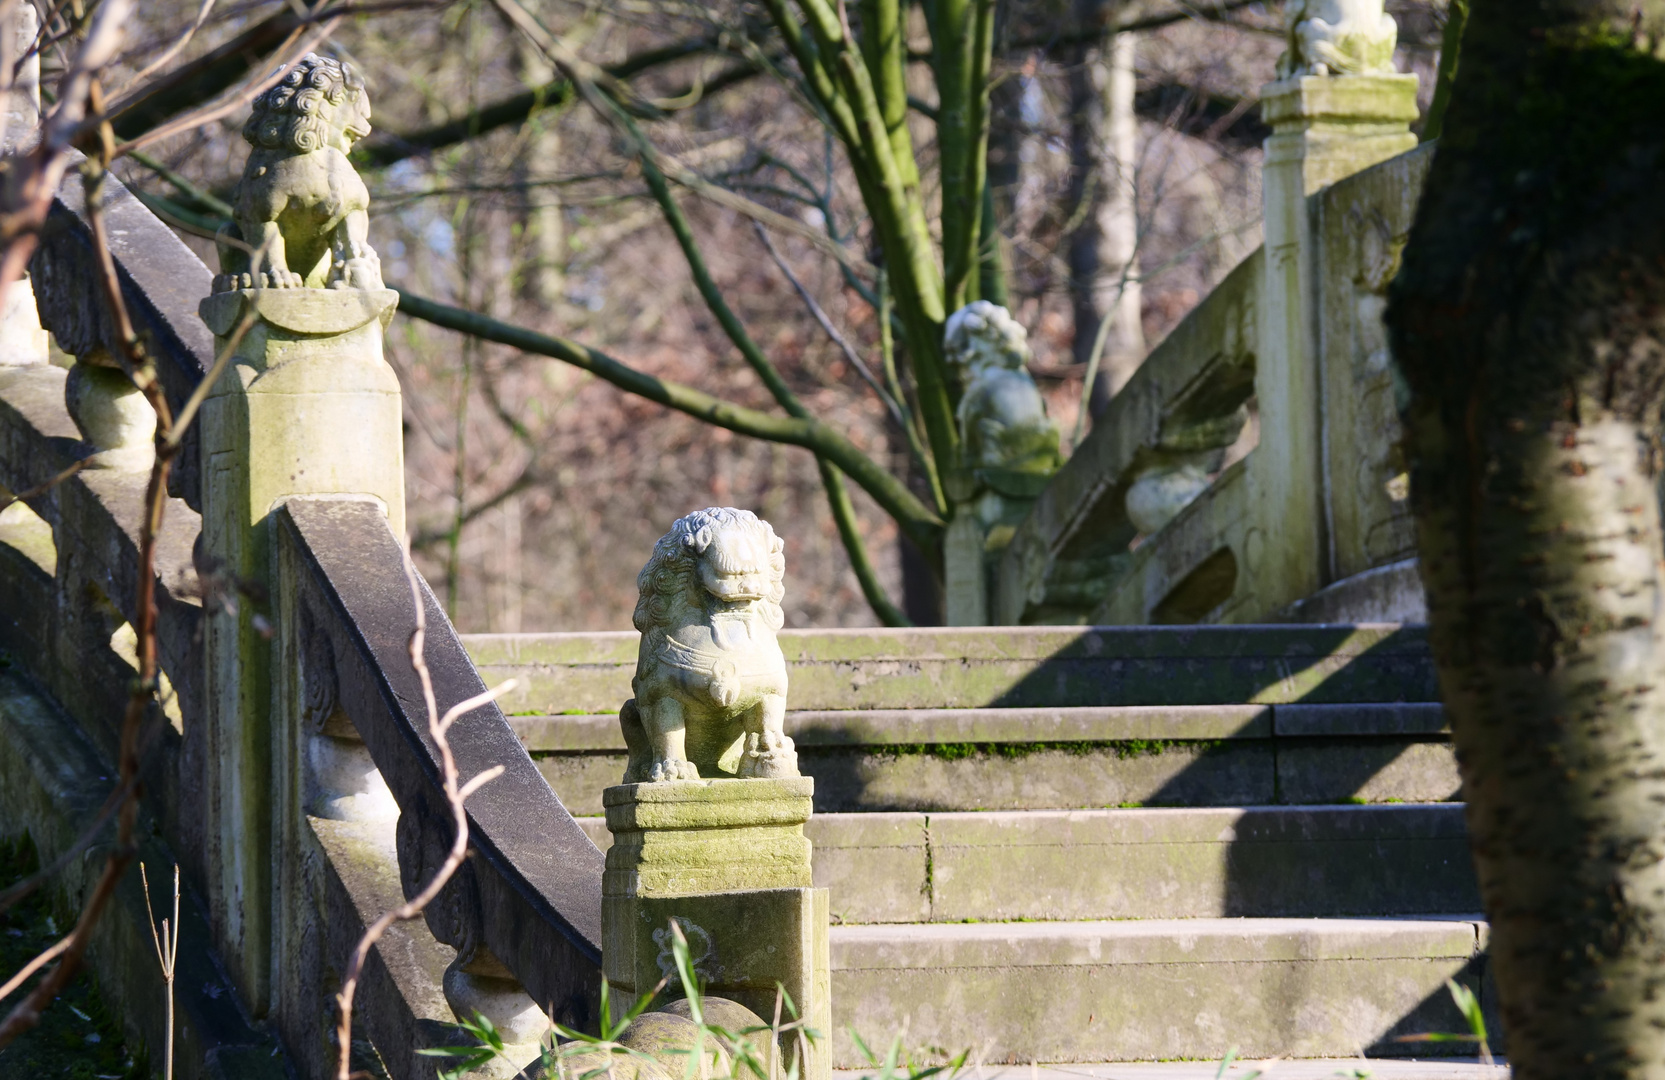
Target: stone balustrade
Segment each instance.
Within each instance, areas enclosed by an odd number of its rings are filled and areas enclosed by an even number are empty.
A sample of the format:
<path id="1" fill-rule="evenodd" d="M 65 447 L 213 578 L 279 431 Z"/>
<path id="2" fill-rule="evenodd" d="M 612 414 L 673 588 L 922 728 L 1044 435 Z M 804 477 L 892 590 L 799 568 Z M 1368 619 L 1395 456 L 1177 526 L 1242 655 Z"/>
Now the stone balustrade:
<path id="1" fill-rule="evenodd" d="M 1006 548 L 991 593 L 992 622 L 1128 624 L 1219 622 L 1421 620 L 1423 613 L 1389 354 L 1380 316 L 1434 148 L 1417 147 L 1407 125 L 1416 118 L 1415 76 L 1376 73 L 1295 76 L 1264 88 L 1262 117 L 1271 127 L 1264 178 L 1266 245 L 1246 258 L 1156 347 L 1043 493 Z"/>
<path id="2" fill-rule="evenodd" d="M 363 926 L 428 880 L 452 834 L 422 695 L 406 649 L 415 620 L 403 554 L 388 516 L 403 503 L 396 448 L 363 447 L 399 491 L 333 476 L 303 491 L 273 489 L 253 517 L 262 553 L 230 574 L 198 511 L 226 512 L 196 465 L 203 437 L 194 429 L 179 459 L 155 559 L 163 694 L 146 763 L 143 811 L 170 857 L 182 865 L 201 965 L 227 969 L 185 991 L 182 1076 L 257 1076 L 282 1065 L 270 1036 L 226 1020 L 225 1013 L 267 1021 L 301 1075 L 333 1075 L 333 983 Z M 44 745 L 87 746 L 82 780 L 107 784 L 121 719 L 131 676 L 140 512 L 153 448 L 131 391 L 104 374 L 117 339 L 101 304 L 78 175 L 70 177 L 53 208 L 53 222 L 0 332 L 0 495 L 30 491 L 80 461 L 80 471 L 0 513 L 0 649 L 66 711 Z M 420 1047 L 456 1044 L 455 1018 L 479 1008 L 522 1042 L 525 1063 L 552 1019 L 585 1030 L 598 1024 L 602 856 L 544 781 L 497 706 L 485 705 L 459 720 L 451 735 L 464 777 L 496 764 L 507 771 L 470 800 L 472 857 L 421 923 L 394 927 L 367 969 L 356 1027 L 398 1077 L 433 1076 L 444 1062 L 416 1055 Z M 106 208 L 122 292 L 176 410 L 212 364 L 216 340 L 195 309 L 210 293 L 211 271 L 112 178 Z M 428 663 L 440 710 L 485 689 L 473 665 L 425 585 Z M 58 837 L 63 812 L 64 778 L 22 768 L 0 777 L 0 800 L 33 835 Z M 204 650 L 214 624 L 235 619 L 249 631 L 241 645 L 266 654 L 264 698 L 220 691 Z M 125 997 L 153 996 L 122 945 L 94 949 L 101 980 Z M 116 940 L 140 941 L 142 905 L 117 918 Z M 219 423 L 220 454 L 248 453 Z M 393 408 L 383 438 L 399 439 L 396 388 Z M 228 760 L 227 733 L 239 735 L 237 760 Z M 248 477 L 249 463 L 215 459 Z"/>

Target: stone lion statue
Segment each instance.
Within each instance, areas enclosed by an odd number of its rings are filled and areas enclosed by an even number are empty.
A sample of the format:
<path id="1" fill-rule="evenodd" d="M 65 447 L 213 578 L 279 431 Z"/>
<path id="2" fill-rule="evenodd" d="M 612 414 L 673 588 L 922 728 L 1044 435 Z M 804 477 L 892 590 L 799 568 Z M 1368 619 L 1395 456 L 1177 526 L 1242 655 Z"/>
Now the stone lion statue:
<path id="1" fill-rule="evenodd" d="M 1384 0 L 1293 0 L 1286 8 L 1288 48 L 1278 63 L 1278 77 L 1375 74 L 1394 73 L 1393 56 L 1397 40 L 1397 24 L 1384 10 Z"/>
<path id="2" fill-rule="evenodd" d="M 767 522 L 740 508 L 708 508 L 680 518 L 658 542 L 638 578 L 639 600 L 632 620 L 642 635 L 632 697 L 619 711 L 629 756 L 624 784 L 717 777 L 793 777 L 799 775 L 794 745 L 783 729 L 787 684 L 785 661 L 775 636 L 783 621 L 784 546 Z"/>
<path id="3" fill-rule="evenodd" d="M 217 293 L 245 287 L 382 289 L 379 259 L 367 241 L 369 192 L 347 158 L 354 142 L 370 133 L 370 105 L 364 81 L 352 65 L 309 52 L 282 80 L 256 98 L 242 135 L 252 148 L 235 196 L 235 222 L 222 231 L 220 250 L 221 272 L 212 286 Z M 257 271 L 251 273 L 250 248 L 266 252 Z"/>
<path id="4" fill-rule="evenodd" d="M 1025 365 L 1031 357 L 1025 329 L 1004 308 L 987 301 L 976 301 L 951 314 L 945 328 L 945 352 L 960 377 L 963 390 L 957 413 L 962 442 L 962 460 L 970 469 L 1050 475 L 1060 464 L 1059 431 L 1047 415 L 1044 401 Z"/>

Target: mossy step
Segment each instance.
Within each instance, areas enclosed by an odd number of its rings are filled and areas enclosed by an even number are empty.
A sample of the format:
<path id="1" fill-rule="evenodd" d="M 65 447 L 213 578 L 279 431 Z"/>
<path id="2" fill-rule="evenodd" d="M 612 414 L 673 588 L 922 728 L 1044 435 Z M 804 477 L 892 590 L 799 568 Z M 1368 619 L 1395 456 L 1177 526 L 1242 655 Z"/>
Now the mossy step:
<path id="1" fill-rule="evenodd" d="M 785 729 L 799 747 L 860 746 L 924 746 L 963 747 L 1005 743 L 1026 744 L 1149 743 L 1155 741 L 1331 737 L 1412 736 L 1444 735 L 1450 728 L 1440 703 L 1352 703 L 1340 704 L 1097 706 L 1022 708 L 932 708 L 787 711 Z M 507 718 L 530 753 L 626 750 L 616 713 L 546 715 L 522 711 Z"/>
<path id="2" fill-rule="evenodd" d="M 800 710 L 1318 703 L 1438 701 L 1436 679 L 1423 628 L 1374 624 L 1354 626 L 1022 627 L 781 631 L 778 638 L 788 661 L 791 705 Z M 519 686 L 502 700 L 504 712 L 613 713 L 630 694 L 639 637 L 632 631 L 572 634 L 464 635 L 463 642 L 489 685 L 514 676 Z"/>
<path id="3" fill-rule="evenodd" d="M 939 1047 L 949 1055 L 965 1049 L 990 1062 L 1218 1059 L 1234 1047 L 1245 1057 L 1307 1058 L 1404 1051 L 1399 1035 L 1466 1030 L 1444 984 L 1454 978 L 1481 995 L 1486 927 L 1476 916 L 1411 919 L 1188 919 L 1081 922 L 836 926 L 831 931 L 835 1066 L 854 1069 L 863 1062 L 847 1028 L 880 1045 L 900 1028 L 911 1046 Z"/>
<path id="4" fill-rule="evenodd" d="M 1379 916 L 1476 909 L 1480 906 L 1460 804 L 1429 805 L 1148 809 L 966 813 L 817 814 L 804 829 L 813 844 L 814 884 L 831 889 L 833 918 L 845 924 L 1243 916 Z M 603 850 L 612 842 L 602 818 L 580 818 L 580 825 Z"/>
<path id="5" fill-rule="evenodd" d="M 800 770 L 815 779 L 815 812 L 901 811 L 938 812 L 1162 806 L 1306 805 L 1344 803 L 1446 802 L 1459 798 L 1460 782 L 1452 744 L 1444 734 L 1339 735 L 1333 736 L 1199 737 L 1195 723 L 1179 737 L 1158 735 L 1162 728 L 1140 727 L 1150 735 L 1101 741 L 918 742 L 865 745 L 820 745 L 808 739 L 798 749 Z M 623 778 L 626 760 L 622 750 L 534 752 L 539 770 L 566 807 L 576 815 L 600 814 L 602 790 Z M 1093 721 L 1097 735 L 1131 733 L 1101 718 Z"/>
<path id="6" fill-rule="evenodd" d="M 979 1080 L 1242 1080 L 1269 1066 L 1264 1062 L 1239 1060 L 1222 1070 L 1220 1061 L 1175 1061 L 1119 1063 L 1074 1063 L 1057 1066 L 1029 1064 L 979 1066 L 973 1074 Z M 1262 1074 L 1273 1080 L 1334 1080 L 1367 1076 L 1372 1080 L 1509 1080 L 1510 1070 L 1507 1064 L 1485 1065 L 1477 1059 L 1412 1061 L 1375 1058 L 1365 1059 L 1350 1057 L 1275 1062 L 1275 1071 Z M 872 1066 L 862 1069 L 834 1070 L 834 1080 L 858 1080 L 873 1073 Z"/>

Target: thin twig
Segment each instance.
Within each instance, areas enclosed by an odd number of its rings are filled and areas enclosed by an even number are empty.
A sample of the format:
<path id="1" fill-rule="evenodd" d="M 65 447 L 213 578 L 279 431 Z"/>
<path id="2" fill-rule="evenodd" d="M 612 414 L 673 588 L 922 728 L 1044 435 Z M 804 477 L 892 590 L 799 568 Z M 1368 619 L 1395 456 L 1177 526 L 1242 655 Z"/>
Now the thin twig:
<path id="1" fill-rule="evenodd" d="M 877 395 L 898 427 L 906 426 L 899 406 L 844 335 L 840 332 L 814 297 L 796 276 L 775 245 L 761 222 L 753 221 L 754 230 L 773 261 L 803 301 L 805 306 L 830 340 L 840 349 L 846 359 Z"/>
<path id="2" fill-rule="evenodd" d="M 448 737 L 449 728 L 460 716 L 490 702 L 517 686 L 514 678 L 452 706 L 443 716 L 439 714 L 431 676 L 425 661 L 426 607 L 418 574 L 406 552 L 403 568 L 411 591 L 415 621 L 408 648 L 411 665 L 421 684 L 430 737 L 439 753 L 444 794 L 451 809 L 455 831 L 453 842 L 446 858 L 425 887 L 404 904 L 382 914 L 366 930 L 354 949 L 337 1000 L 339 1018 L 337 1027 L 338 1063 L 337 1080 L 353 1080 L 350 1065 L 352 1012 L 357 985 L 371 949 L 394 922 L 414 919 L 432 902 L 461 865 L 468 848 L 468 821 L 464 801 L 482 786 L 504 773 L 504 765 L 490 766 L 459 787 L 459 775 Z"/>
<path id="3" fill-rule="evenodd" d="M 135 86 L 141 83 L 170 62 L 190 41 L 203 24 L 213 7 L 215 0 L 203 0 L 195 20 L 179 39 L 125 83 L 115 96 L 119 97 Z"/>
<path id="4" fill-rule="evenodd" d="M 329 37 L 339 22 L 338 16 L 327 21 L 297 47 L 293 44 L 301 35 L 303 27 L 296 27 L 277 52 L 289 58 L 266 77 L 255 80 L 241 89 L 228 92 L 220 100 L 177 118 L 118 146 L 114 154 L 119 156 L 181 133 L 212 123 L 248 105 L 254 98 L 279 82 L 308 54 Z"/>
<path id="5" fill-rule="evenodd" d="M 22 492 L 8 496 L 0 496 L 0 512 L 15 502 L 31 500 L 45 494 L 61 483 L 74 476 L 86 466 L 88 460 L 84 459 L 73 463 L 46 481 Z"/>

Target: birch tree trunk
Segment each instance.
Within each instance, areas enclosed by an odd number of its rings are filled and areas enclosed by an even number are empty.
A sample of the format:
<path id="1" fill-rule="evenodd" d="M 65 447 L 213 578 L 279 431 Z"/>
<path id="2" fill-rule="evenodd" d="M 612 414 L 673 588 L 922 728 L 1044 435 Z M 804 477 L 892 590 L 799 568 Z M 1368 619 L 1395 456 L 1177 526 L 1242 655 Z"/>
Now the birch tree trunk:
<path id="1" fill-rule="evenodd" d="M 1120 0 L 1076 0 L 1077 17 L 1083 27 L 1096 26 L 1105 30 L 1096 44 L 1084 45 L 1070 75 L 1071 103 L 1072 206 L 1079 223 L 1070 240 L 1068 256 L 1074 314 L 1074 360 L 1088 364 L 1103 319 L 1111 319 L 1094 388 L 1092 412 L 1096 415 L 1144 360 L 1145 346 L 1140 319 L 1141 298 L 1137 262 L 1138 230 L 1136 197 L 1137 123 L 1134 111 L 1135 35 L 1111 32 L 1119 19 Z"/>
<path id="2" fill-rule="evenodd" d="M 1410 394 L 1404 425 L 1433 642 L 1459 759 L 1511 1059 L 1517 1080 L 1665 1078 L 1665 574 L 1656 488 L 1665 348 L 1665 3 L 1660 0 L 1474 0 L 1444 132 L 1388 310 L 1394 352 Z"/>
<path id="3" fill-rule="evenodd" d="M 547 309 L 561 302 L 565 289 L 566 243 L 565 223 L 559 188 L 544 182 L 558 175 L 562 167 L 560 134 L 553 115 L 531 121 L 527 135 L 530 144 L 520 159 L 519 180 L 526 185 L 522 197 L 523 228 L 527 241 L 524 282 L 527 296 Z M 535 87 L 548 85 L 555 76 L 554 68 L 528 41 L 521 40 L 517 55 L 524 84 Z"/>

